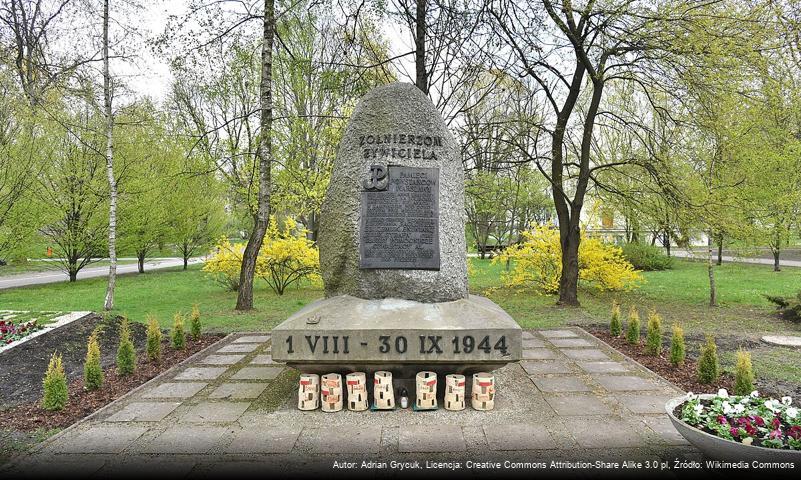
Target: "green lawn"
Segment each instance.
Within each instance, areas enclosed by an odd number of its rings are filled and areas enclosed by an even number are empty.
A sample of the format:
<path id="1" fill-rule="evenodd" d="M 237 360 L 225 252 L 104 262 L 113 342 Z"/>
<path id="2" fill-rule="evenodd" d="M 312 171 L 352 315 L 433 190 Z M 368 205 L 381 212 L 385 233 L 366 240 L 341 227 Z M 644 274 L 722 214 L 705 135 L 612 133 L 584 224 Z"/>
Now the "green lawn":
<path id="1" fill-rule="evenodd" d="M 777 318 L 762 294 L 793 295 L 801 289 L 801 269 L 787 268 L 778 274 L 766 265 L 726 264 L 715 268 L 721 307 L 708 307 L 708 279 L 705 263 L 676 260 L 674 270 L 644 273 L 645 283 L 636 291 L 619 293 L 601 293 L 586 289 L 580 291 L 581 308 L 563 308 L 555 305 L 555 297 L 528 290 L 504 288 L 499 280 L 504 266 L 472 258 L 474 271 L 470 279 L 471 292 L 489 297 L 503 307 L 525 328 L 544 328 L 567 324 L 580 325 L 605 324 L 608 320 L 610 305 L 614 299 L 621 300 L 626 310 L 630 304 L 638 305 L 643 315 L 646 309 L 656 308 L 664 318 L 666 328 L 673 322 L 681 322 L 690 337 L 713 332 L 729 344 L 722 346 L 724 365 L 728 363 L 727 350 L 736 349 L 739 339 L 755 342 L 765 333 L 801 334 L 801 325 L 794 325 Z M 290 289 L 282 296 L 275 295 L 262 281 L 257 281 L 254 296 L 256 310 L 246 313 L 234 312 L 235 293 L 226 291 L 200 271 L 200 266 L 191 266 L 187 272 L 177 268 L 136 275 L 124 275 L 119 278 L 115 312 L 127 314 L 132 320 L 143 322 L 148 314 L 156 315 L 163 327 L 169 327 L 175 311 L 189 312 L 194 303 L 199 305 L 206 329 L 218 332 L 270 329 L 303 306 L 323 295 L 322 288 L 308 285 Z M 106 283 L 104 277 L 73 282 L 0 290 L 0 309 L 41 311 L 98 310 L 102 304 Z M 759 346 L 753 351 L 755 368 L 769 376 L 801 384 L 801 352 Z M 799 361 L 786 362 L 789 357 Z"/>
<path id="2" fill-rule="evenodd" d="M 221 332 L 270 329 L 311 300 L 323 296 L 320 288 L 307 287 L 289 290 L 282 296 L 277 296 L 269 290 L 263 282 L 257 281 L 254 296 L 256 310 L 244 314 L 233 311 L 236 300 L 235 293 L 226 291 L 200 271 L 200 266 L 195 265 L 184 271 L 179 267 L 134 275 L 121 275 L 118 279 L 114 312 L 128 315 L 132 320 L 144 322 L 147 314 L 155 314 L 164 328 L 170 326 L 173 314 L 178 311 L 189 312 L 194 304 L 198 304 L 203 316 L 204 325 L 210 330 Z M 4 290 L 0 290 L 0 309 L 19 310 L 90 310 L 99 311 L 102 307 L 107 279 L 100 277 L 82 280 L 71 284 L 66 282 Z"/>

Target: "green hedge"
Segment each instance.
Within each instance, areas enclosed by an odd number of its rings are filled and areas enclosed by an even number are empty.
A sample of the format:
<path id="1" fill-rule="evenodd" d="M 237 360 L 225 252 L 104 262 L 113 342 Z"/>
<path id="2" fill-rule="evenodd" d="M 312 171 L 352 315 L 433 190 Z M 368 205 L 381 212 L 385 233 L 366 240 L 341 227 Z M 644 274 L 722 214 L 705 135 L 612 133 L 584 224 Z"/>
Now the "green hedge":
<path id="1" fill-rule="evenodd" d="M 650 271 L 667 270 L 672 268 L 672 258 L 665 255 L 659 247 L 645 244 L 633 243 L 629 243 L 622 246 L 624 256 L 637 270 Z"/>

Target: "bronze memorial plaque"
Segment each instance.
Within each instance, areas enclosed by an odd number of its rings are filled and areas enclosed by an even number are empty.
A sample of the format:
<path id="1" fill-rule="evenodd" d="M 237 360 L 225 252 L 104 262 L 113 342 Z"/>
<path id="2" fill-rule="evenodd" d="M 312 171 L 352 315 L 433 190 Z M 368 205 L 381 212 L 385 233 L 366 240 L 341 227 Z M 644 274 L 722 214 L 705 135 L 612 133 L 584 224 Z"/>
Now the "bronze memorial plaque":
<path id="1" fill-rule="evenodd" d="M 376 165 L 372 165 L 363 183 L 364 190 L 361 194 L 360 247 L 360 269 L 415 269 L 440 270 L 439 225 L 439 169 Z"/>

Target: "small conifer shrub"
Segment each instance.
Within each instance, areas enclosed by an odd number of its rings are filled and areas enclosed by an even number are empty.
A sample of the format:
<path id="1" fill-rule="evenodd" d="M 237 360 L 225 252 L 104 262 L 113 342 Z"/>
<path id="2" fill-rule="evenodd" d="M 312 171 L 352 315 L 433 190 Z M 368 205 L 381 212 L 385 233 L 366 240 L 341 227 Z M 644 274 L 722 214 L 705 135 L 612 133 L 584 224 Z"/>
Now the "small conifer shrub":
<path id="1" fill-rule="evenodd" d="M 54 352 L 50 360 L 43 382 L 43 392 L 42 406 L 45 410 L 54 411 L 62 410 L 66 406 L 68 399 L 68 391 L 66 375 L 63 367 L 62 356 Z"/>

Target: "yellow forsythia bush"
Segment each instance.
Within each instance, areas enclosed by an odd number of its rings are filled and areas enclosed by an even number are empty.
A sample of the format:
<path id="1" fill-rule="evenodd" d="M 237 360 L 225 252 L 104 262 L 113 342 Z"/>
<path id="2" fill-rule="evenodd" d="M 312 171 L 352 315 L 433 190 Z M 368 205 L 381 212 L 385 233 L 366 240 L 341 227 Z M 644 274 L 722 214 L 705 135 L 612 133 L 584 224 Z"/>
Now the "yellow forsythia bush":
<path id="1" fill-rule="evenodd" d="M 320 281 L 319 270 L 319 253 L 313 242 L 307 239 L 304 231 L 296 231 L 297 224 L 291 217 L 285 220 L 283 230 L 279 230 L 277 222 L 274 217 L 271 217 L 269 227 L 259 254 L 256 267 L 256 275 L 267 282 L 270 287 L 281 296 L 288 286 L 303 279 L 315 282 Z"/>
<path id="2" fill-rule="evenodd" d="M 302 280 L 314 282 L 320 281 L 319 270 L 319 253 L 313 242 L 307 239 L 304 231 L 297 229 L 297 223 L 291 219 L 285 220 L 283 229 L 279 229 L 276 219 L 272 216 L 256 263 L 255 276 L 264 280 L 277 294 L 282 295 L 288 286 Z M 222 238 L 216 246 L 214 251 L 203 267 L 203 271 L 209 274 L 217 281 L 230 290 L 237 290 L 239 286 L 239 279 L 245 244 L 231 244 L 227 238 Z"/>
<path id="3" fill-rule="evenodd" d="M 549 226 L 539 226 L 528 232 L 523 232 L 523 241 L 519 244 L 509 247 L 493 260 L 493 262 L 505 262 L 510 259 L 514 265 L 512 271 L 501 273 L 504 284 L 511 287 L 533 287 L 550 294 L 558 292 L 561 269 L 561 250 L 559 232 L 556 228 Z M 609 290 L 614 291 L 629 290 L 637 287 L 637 283 L 643 279 L 640 273 L 623 257 L 621 248 L 605 244 L 598 239 L 582 235 L 579 251 L 579 282 L 586 282 L 601 291 Z"/>
<path id="4" fill-rule="evenodd" d="M 206 261 L 202 270 L 207 273 L 219 283 L 224 286 L 227 290 L 234 291 L 238 290 L 239 286 L 240 273 L 245 244 L 231 244 L 227 238 L 223 237 L 215 247 L 215 249 Z"/>

